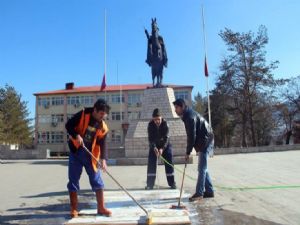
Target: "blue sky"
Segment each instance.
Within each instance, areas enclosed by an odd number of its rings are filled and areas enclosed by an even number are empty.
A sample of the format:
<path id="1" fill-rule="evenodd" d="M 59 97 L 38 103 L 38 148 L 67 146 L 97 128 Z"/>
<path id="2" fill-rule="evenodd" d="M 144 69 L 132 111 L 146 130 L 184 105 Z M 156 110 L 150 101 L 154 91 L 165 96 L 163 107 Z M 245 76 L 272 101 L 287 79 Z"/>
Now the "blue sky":
<path id="1" fill-rule="evenodd" d="M 27 102 L 33 118 L 35 99 L 32 93 L 60 89 L 64 88 L 65 82 L 75 82 L 76 86 L 100 85 L 104 69 L 104 10 L 107 10 L 107 84 L 117 84 L 117 64 L 119 73 L 119 82 L 126 84 L 151 83 L 150 69 L 145 62 L 146 54 L 146 37 L 143 29 L 144 25 L 150 32 L 151 17 L 156 17 L 161 34 L 165 41 L 169 60 L 168 67 L 164 72 L 164 83 L 194 85 L 193 95 L 199 92 L 205 95 L 205 79 L 203 73 L 204 49 L 201 16 L 201 5 L 204 5 L 205 13 L 208 65 L 210 74 L 209 83 L 212 88 L 216 79 L 221 59 L 226 55 L 226 48 L 218 33 L 226 27 L 239 32 L 257 31 L 260 24 L 265 25 L 268 30 L 269 42 L 266 49 L 267 53 L 267 61 L 280 60 L 279 68 L 274 71 L 275 78 L 289 77 L 299 75 L 300 32 L 299 28 L 300 18 L 300 0 L 294 0 L 171 0 L 17 0 L 0 0 L 0 86 L 7 84 L 14 86 Z"/>

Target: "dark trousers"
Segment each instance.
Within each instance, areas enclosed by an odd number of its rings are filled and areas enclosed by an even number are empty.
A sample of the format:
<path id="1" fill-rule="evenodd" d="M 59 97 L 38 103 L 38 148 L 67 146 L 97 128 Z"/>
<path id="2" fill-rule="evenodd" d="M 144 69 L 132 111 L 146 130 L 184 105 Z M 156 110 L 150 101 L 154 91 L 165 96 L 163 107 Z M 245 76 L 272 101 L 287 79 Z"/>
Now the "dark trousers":
<path id="1" fill-rule="evenodd" d="M 147 176 L 147 186 L 149 187 L 153 187 L 155 182 L 156 177 L 157 163 L 157 157 L 153 148 L 150 148 L 149 151 L 148 159 Z M 167 163 L 163 163 L 165 164 L 165 169 L 168 185 L 171 186 L 175 184 L 174 177 L 174 171 L 173 167 L 167 164 Z M 163 150 L 162 157 L 163 157 L 172 165 L 173 165 L 173 161 L 172 150 L 171 145 L 168 145 L 166 149 Z"/>
<path id="2" fill-rule="evenodd" d="M 97 172 L 95 172 L 92 166 L 92 162 L 91 157 L 85 150 L 80 148 L 75 153 L 71 152 L 70 151 L 69 160 L 68 171 L 69 181 L 67 185 L 69 192 L 76 192 L 80 190 L 79 182 L 81 174 L 82 174 L 83 167 L 84 167 L 89 177 L 90 184 L 92 188 L 93 192 L 104 188 L 104 184 L 103 182 L 101 173 L 99 168 Z"/>

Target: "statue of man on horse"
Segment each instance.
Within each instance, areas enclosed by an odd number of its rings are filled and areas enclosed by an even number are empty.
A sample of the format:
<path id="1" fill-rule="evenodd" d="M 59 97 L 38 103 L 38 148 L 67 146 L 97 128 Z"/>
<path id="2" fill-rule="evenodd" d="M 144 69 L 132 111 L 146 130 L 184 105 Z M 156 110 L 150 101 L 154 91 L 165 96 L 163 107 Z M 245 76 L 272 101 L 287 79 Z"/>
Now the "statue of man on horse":
<path id="1" fill-rule="evenodd" d="M 148 40 L 147 51 L 147 57 L 146 62 L 151 68 L 152 75 L 153 87 L 162 87 L 163 73 L 163 66 L 167 67 L 167 63 L 168 61 L 166 49 L 163 39 L 158 33 L 159 29 L 157 25 L 156 18 L 150 20 L 152 20 L 152 28 L 151 37 L 149 34 L 147 30 L 145 28 L 145 32 Z M 157 79 L 156 85 L 155 82 L 155 76 Z"/>

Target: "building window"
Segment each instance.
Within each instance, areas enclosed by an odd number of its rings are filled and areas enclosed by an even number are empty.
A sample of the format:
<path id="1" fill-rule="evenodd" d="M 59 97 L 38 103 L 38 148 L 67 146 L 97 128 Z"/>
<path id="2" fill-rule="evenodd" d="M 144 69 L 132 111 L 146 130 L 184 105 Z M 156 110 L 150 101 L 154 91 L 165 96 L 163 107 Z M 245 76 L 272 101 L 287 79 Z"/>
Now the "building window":
<path id="1" fill-rule="evenodd" d="M 62 143 L 64 142 L 63 138 L 64 136 L 64 132 L 60 131 L 54 131 L 56 132 L 51 132 L 51 143 Z"/>
<path id="2" fill-rule="evenodd" d="M 109 95 L 98 95 L 97 94 L 96 99 L 102 99 L 106 101 L 108 104 L 109 100 Z"/>
<path id="3" fill-rule="evenodd" d="M 82 96 L 81 95 L 80 100 L 81 105 L 88 106 L 92 106 L 94 102 L 93 100 L 93 96 Z"/>
<path id="4" fill-rule="evenodd" d="M 122 95 L 121 97 L 120 94 L 115 94 L 111 95 L 112 104 L 113 103 L 120 103 L 122 99 L 122 103 L 124 103 L 124 96 Z"/>
<path id="5" fill-rule="evenodd" d="M 141 94 L 134 93 L 132 94 L 128 94 L 128 106 L 135 106 L 140 107 L 141 105 Z"/>
<path id="6" fill-rule="evenodd" d="M 49 115 L 38 115 L 38 123 L 43 124 L 47 123 L 51 123 L 51 116 Z"/>
<path id="7" fill-rule="evenodd" d="M 128 112 L 128 120 L 135 120 L 140 119 L 141 113 L 142 112 L 136 111 L 131 111 L 133 112 L 129 111 Z"/>
<path id="8" fill-rule="evenodd" d="M 38 98 L 38 106 L 42 106 L 46 108 L 48 108 L 50 105 L 50 98 L 46 97 L 48 98 Z"/>
<path id="9" fill-rule="evenodd" d="M 50 132 L 46 131 L 48 132 L 45 131 L 43 132 L 38 132 L 38 143 L 41 144 L 46 144 L 50 143 Z"/>
<path id="10" fill-rule="evenodd" d="M 53 123 L 57 123 L 55 124 L 59 123 L 64 122 L 64 115 L 62 114 L 52 114 L 51 117 L 51 122 Z"/>
<path id="11" fill-rule="evenodd" d="M 38 123 L 42 124 L 51 123 L 56 123 L 57 126 L 57 123 L 61 123 L 64 122 L 64 115 L 62 114 L 53 114 L 51 115 L 39 115 L 38 118 Z"/>
<path id="12" fill-rule="evenodd" d="M 112 130 L 111 133 L 111 142 L 117 144 L 121 143 L 121 132 L 116 130 Z"/>
<path id="13" fill-rule="evenodd" d="M 174 92 L 175 96 L 175 99 L 179 99 L 180 98 L 185 100 L 189 100 L 189 92 L 187 91 L 176 91 Z"/>
<path id="14" fill-rule="evenodd" d="M 79 96 L 70 96 L 68 97 L 67 98 L 67 104 L 70 105 L 80 105 L 80 100 Z"/>
<path id="15" fill-rule="evenodd" d="M 60 96 L 56 97 L 52 97 L 52 105 L 63 105 L 64 103 L 64 97 Z"/>
<path id="16" fill-rule="evenodd" d="M 67 121 L 73 117 L 75 115 L 73 114 L 67 114 Z"/>
<path id="17" fill-rule="evenodd" d="M 112 120 L 121 120 L 121 113 L 119 112 L 112 112 L 111 115 Z M 122 120 L 124 120 L 124 112 L 122 112 Z"/>

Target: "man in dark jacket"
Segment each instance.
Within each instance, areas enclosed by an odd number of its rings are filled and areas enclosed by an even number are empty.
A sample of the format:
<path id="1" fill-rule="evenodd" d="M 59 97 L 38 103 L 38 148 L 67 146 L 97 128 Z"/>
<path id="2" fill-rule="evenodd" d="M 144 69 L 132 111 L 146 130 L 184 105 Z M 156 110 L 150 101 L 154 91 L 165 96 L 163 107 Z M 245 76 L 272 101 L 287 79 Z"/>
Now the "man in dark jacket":
<path id="1" fill-rule="evenodd" d="M 153 189 L 154 184 L 155 182 L 157 166 L 157 161 L 161 155 L 163 157 L 173 166 L 172 157 L 172 152 L 171 145 L 169 142 L 169 138 L 168 134 L 169 132 L 169 128 L 167 122 L 162 118 L 159 109 L 155 108 L 152 115 L 153 119 L 149 122 L 148 127 L 149 152 L 148 160 L 147 177 L 147 185 L 145 188 L 146 190 Z M 174 171 L 173 167 L 165 163 L 165 168 L 167 179 L 168 184 L 172 189 L 176 189 L 176 185 L 174 179 Z"/>
<path id="2" fill-rule="evenodd" d="M 71 217 L 78 217 L 78 211 L 77 209 L 78 201 L 77 193 L 80 189 L 79 180 L 84 166 L 89 178 L 92 189 L 96 194 L 97 202 L 97 213 L 106 216 L 111 216 L 111 211 L 105 208 L 104 203 L 104 195 L 103 191 L 104 185 L 99 168 L 96 161 L 92 159 L 88 152 L 83 149 L 83 145 L 99 160 L 101 161 L 101 169 L 106 172 L 107 166 L 106 164 L 107 154 L 105 142 L 108 130 L 107 126 L 104 119 L 109 112 L 110 107 L 108 105 L 103 99 L 98 99 L 92 108 L 85 108 L 74 115 L 66 124 L 66 128 L 69 135 L 69 146 L 70 150 L 68 170 L 69 181 L 67 186 L 69 191 L 71 211 Z"/>
<path id="3" fill-rule="evenodd" d="M 196 191 L 194 195 L 189 198 L 190 201 L 195 201 L 204 198 L 214 197 L 214 192 L 213 187 L 208 171 L 207 166 L 207 162 L 208 156 L 213 149 L 213 132 L 211 127 L 205 119 L 199 114 L 195 111 L 188 107 L 183 99 L 178 99 L 173 102 L 175 109 L 176 114 L 181 117 L 184 123 L 187 135 L 186 161 L 187 160 L 194 147 L 198 155 L 198 178 L 197 182 Z"/>

